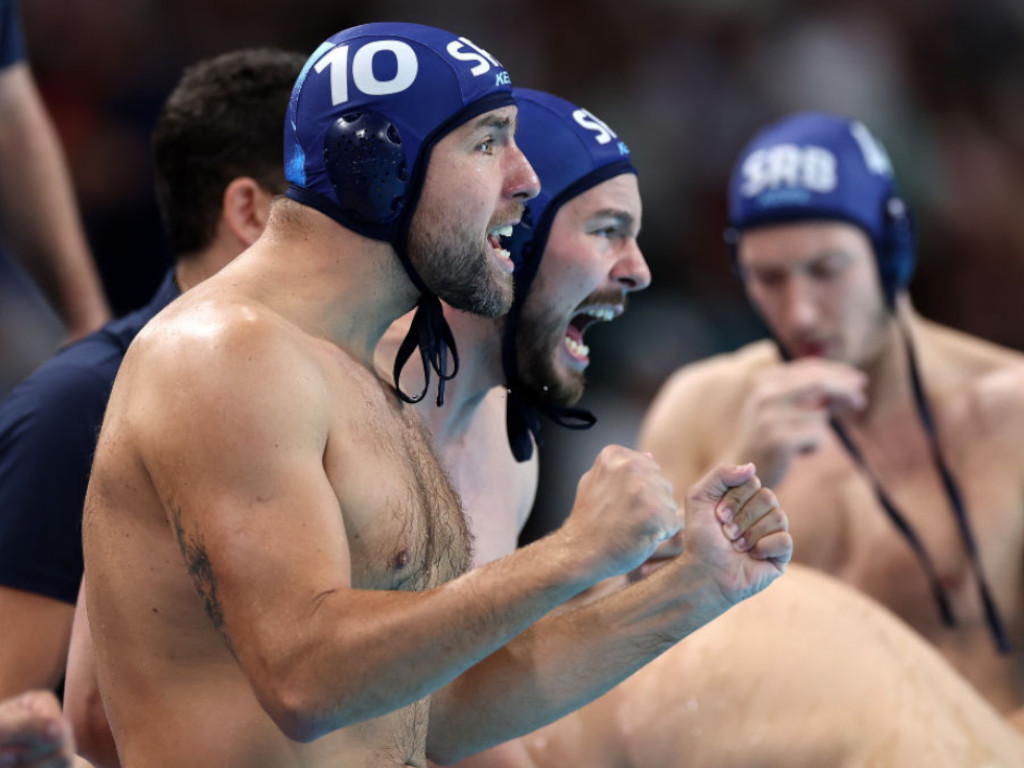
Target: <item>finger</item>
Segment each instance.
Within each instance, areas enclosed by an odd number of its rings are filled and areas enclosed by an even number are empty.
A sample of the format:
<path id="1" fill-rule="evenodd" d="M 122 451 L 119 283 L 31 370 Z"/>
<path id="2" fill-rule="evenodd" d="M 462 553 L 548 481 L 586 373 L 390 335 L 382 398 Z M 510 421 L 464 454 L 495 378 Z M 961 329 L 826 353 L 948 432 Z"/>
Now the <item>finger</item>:
<path id="1" fill-rule="evenodd" d="M 780 391 L 773 399 L 777 403 L 806 408 L 829 409 L 852 409 L 859 410 L 866 406 L 866 395 L 860 386 L 850 386 L 847 382 L 833 381 L 817 381 L 804 383 L 792 389 Z"/>
<path id="2" fill-rule="evenodd" d="M 660 516 L 661 528 L 661 533 L 657 540 L 659 542 L 659 546 L 670 540 L 684 528 L 683 516 L 679 512 L 678 506 L 672 497 L 668 496 Z"/>
<path id="3" fill-rule="evenodd" d="M 859 408 L 866 404 L 866 378 L 862 372 L 844 365 L 828 365 L 829 361 L 799 361 L 779 368 L 761 383 L 760 398 L 765 405 L 774 403 L 807 407 L 826 407 L 831 403 Z"/>
<path id="4" fill-rule="evenodd" d="M 788 518 L 777 502 L 773 493 L 767 489 L 762 489 L 737 515 L 733 522 L 723 525 L 723 531 L 728 538 L 733 541 L 737 549 L 744 551 L 751 548 L 759 539 L 778 531 L 788 531 Z"/>
<path id="5" fill-rule="evenodd" d="M 794 544 L 791 534 L 787 531 L 779 531 L 759 539 L 752 549 L 748 550 L 747 554 L 754 559 L 773 562 L 783 568 L 792 558 Z"/>
<path id="6" fill-rule="evenodd" d="M 765 417 L 761 424 L 762 439 L 766 444 L 784 447 L 792 452 L 808 453 L 818 449 L 828 433 L 828 413 L 822 409 L 814 411 L 801 411 L 784 415 L 774 414 Z"/>
<path id="7" fill-rule="evenodd" d="M 685 526 L 683 525 L 675 534 L 661 543 L 647 562 L 654 561 L 672 559 L 680 555 L 685 549 Z"/>
<path id="8" fill-rule="evenodd" d="M 743 465 L 719 464 L 713 468 L 707 473 L 691 488 L 688 496 L 694 502 L 699 503 L 703 502 L 717 504 L 731 489 L 748 483 L 756 475 L 756 468 L 751 462 Z"/>
<path id="9" fill-rule="evenodd" d="M 718 502 L 715 508 L 716 517 L 722 524 L 731 522 L 749 500 L 758 493 L 762 486 L 759 478 L 755 474 L 750 480 L 736 487 L 729 489 Z M 740 533 L 748 526 L 737 523 Z"/>

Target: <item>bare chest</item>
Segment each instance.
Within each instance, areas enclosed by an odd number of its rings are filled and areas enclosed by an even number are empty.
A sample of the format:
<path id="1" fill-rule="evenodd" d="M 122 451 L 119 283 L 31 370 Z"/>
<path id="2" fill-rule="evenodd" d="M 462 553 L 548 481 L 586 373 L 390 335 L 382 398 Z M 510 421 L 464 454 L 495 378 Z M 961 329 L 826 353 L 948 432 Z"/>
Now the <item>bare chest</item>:
<path id="1" fill-rule="evenodd" d="M 357 404 L 348 401 L 340 408 L 324 456 L 326 472 L 339 501 L 349 545 L 353 583 L 356 588 L 418 590 L 431 588 L 465 573 L 469 565 L 470 543 L 469 533 L 459 496 L 436 457 L 428 436 L 414 415 L 382 393 Z"/>
<path id="2" fill-rule="evenodd" d="M 857 467 L 836 439 L 830 439 L 818 453 L 798 459 L 777 491 L 790 518 L 796 560 L 837 575 L 882 602 L 920 629 L 933 625 L 939 620 L 925 571 L 906 536 L 882 504 L 875 489 L 876 481 L 929 557 L 959 621 L 983 624 L 983 611 L 968 552 L 955 511 L 925 442 L 906 453 L 868 455 L 870 474 Z M 945 456 L 965 503 L 965 510 L 988 582 L 1004 613 L 1019 615 L 1022 552 L 1024 548 L 1024 517 L 1020 489 L 1006 466 L 982 443 L 973 443 L 947 450 Z"/>
<path id="3" fill-rule="evenodd" d="M 473 540 L 473 567 L 479 567 L 512 553 L 517 547 L 518 536 L 531 506 L 535 481 L 535 468 L 528 464 L 519 465 L 510 453 L 503 429 L 497 433 L 498 439 L 492 439 L 494 434 L 481 436 L 469 435 L 466 441 L 443 446 L 444 460 L 463 502 Z"/>

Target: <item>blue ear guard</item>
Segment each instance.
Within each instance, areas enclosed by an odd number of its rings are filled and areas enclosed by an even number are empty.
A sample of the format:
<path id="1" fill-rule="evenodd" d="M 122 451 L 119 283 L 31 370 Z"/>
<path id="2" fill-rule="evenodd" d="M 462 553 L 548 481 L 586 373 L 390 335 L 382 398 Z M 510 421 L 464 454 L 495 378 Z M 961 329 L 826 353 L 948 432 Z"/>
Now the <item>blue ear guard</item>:
<path id="1" fill-rule="evenodd" d="M 331 126 L 326 133 L 323 153 L 324 163 L 333 192 L 341 207 L 363 222 L 375 224 L 386 224 L 394 221 L 401 212 L 405 198 L 409 174 L 400 136 L 397 127 L 383 115 L 369 110 L 340 116 Z"/>
<path id="2" fill-rule="evenodd" d="M 811 220 L 833 220 L 849 222 L 865 231 L 873 245 L 886 301 L 892 307 L 898 292 L 906 287 L 914 271 L 916 240 L 909 209 L 898 193 L 889 159 L 882 144 L 861 123 L 825 113 L 801 113 L 766 127 L 745 147 L 732 173 L 729 190 L 729 229 L 725 236 L 735 263 L 735 247 L 742 232 L 757 227 Z"/>

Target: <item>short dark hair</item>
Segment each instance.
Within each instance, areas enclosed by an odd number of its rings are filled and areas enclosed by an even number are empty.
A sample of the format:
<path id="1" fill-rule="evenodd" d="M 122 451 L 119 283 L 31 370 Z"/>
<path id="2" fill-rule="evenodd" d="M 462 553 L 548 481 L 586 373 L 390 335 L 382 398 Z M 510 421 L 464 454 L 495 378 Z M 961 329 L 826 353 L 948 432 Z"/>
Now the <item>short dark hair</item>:
<path id="1" fill-rule="evenodd" d="M 179 256 L 197 252 L 211 243 L 220 214 L 224 189 L 235 177 L 250 176 L 269 191 L 282 193 L 285 187 L 283 160 L 284 122 L 291 90 L 305 61 L 305 56 L 276 49 L 262 48 L 239 50 L 203 60 L 187 68 L 160 113 L 153 136 L 157 202 L 174 253 Z"/>

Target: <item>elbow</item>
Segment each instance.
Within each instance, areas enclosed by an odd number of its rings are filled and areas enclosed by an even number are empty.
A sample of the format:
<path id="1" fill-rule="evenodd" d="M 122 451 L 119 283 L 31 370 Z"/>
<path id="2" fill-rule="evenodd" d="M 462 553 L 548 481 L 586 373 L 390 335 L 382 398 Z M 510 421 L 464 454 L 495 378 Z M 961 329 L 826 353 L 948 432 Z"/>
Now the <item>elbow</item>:
<path id="1" fill-rule="evenodd" d="M 309 743 L 327 734 L 367 719 L 366 715 L 360 715 L 357 705 L 359 698 L 342 690 L 334 689 L 326 690 L 319 679 L 310 679 L 307 684 L 283 683 L 265 689 L 257 695 L 261 705 L 284 735 L 294 742 Z"/>
<path id="2" fill-rule="evenodd" d="M 427 756 L 430 762 L 438 766 L 449 766 L 454 765 L 463 759 L 470 756 L 469 752 L 464 753 L 459 751 L 448 751 L 432 749 L 427 751 Z"/>
<path id="3" fill-rule="evenodd" d="M 448 738 L 442 733 L 443 728 L 433 727 L 433 723 L 428 732 L 426 755 L 431 762 L 439 766 L 448 766 L 456 764 L 481 750 L 472 747 L 469 740 L 464 738 Z"/>
<path id="4" fill-rule="evenodd" d="M 317 706 L 310 696 L 296 688 L 286 689 L 278 688 L 273 691 L 258 697 L 262 706 L 282 733 L 290 740 L 301 743 L 309 743 L 343 725 L 335 722 L 328 722 L 322 707 Z"/>

